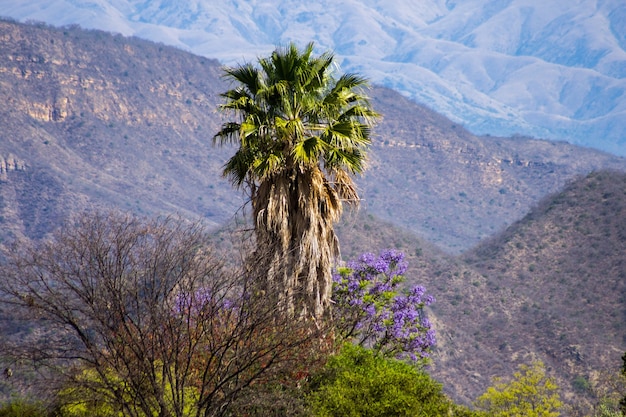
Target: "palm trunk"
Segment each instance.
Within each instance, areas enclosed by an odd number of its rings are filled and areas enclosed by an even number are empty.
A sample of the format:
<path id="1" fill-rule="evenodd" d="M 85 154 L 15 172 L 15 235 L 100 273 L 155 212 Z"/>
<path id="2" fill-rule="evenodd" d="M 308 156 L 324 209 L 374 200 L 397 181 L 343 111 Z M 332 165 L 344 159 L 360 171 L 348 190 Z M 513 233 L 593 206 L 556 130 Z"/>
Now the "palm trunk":
<path id="1" fill-rule="evenodd" d="M 335 191 L 327 182 L 323 174 L 317 167 L 303 171 L 295 169 L 290 172 L 282 172 L 261 184 L 253 200 L 253 208 L 257 241 L 256 262 L 265 278 L 265 289 L 270 294 L 276 294 L 275 302 L 290 315 L 318 319 L 328 314 L 332 287 L 332 267 L 339 252 L 338 241 L 333 229 L 333 223 L 339 218 L 341 211 L 341 204 Z"/>

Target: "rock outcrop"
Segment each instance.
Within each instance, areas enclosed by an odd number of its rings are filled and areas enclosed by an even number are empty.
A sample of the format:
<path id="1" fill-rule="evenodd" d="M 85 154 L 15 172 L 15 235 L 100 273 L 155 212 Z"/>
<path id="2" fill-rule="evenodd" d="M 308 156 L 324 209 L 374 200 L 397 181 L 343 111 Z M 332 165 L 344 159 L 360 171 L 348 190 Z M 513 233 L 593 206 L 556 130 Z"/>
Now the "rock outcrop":
<path id="1" fill-rule="evenodd" d="M 16 157 L 12 154 L 6 155 L 8 156 L 0 155 L 0 181 L 6 181 L 8 178 L 8 173 L 12 171 L 22 171 L 26 170 L 26 163 Z"/>

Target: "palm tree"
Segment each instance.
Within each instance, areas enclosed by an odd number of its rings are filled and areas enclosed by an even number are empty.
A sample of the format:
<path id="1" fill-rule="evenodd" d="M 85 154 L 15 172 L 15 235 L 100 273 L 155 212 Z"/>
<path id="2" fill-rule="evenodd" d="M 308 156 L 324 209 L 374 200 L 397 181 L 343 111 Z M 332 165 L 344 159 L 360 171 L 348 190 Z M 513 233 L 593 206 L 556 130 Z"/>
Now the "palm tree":
<path id="1" fill-rule="evenodd" d="M 361 93 L 368 81 L 359 75 L 347 74 L 333 78 L 333 54 L 328 52 L 317 57 L 312 56 L 314 45 L 310 42 L 302 52 L 293 44 L 275 50 L 268 58 L 260 58 L 257 66 L 249 63 L 225 70 L 225 76 L 237 86 L 221 95 L 227 99 L 220 109 L 233 112 L 239 120 L 224 123 L 214 139 L 217 143 L 236 143 L 239 150 L 226 162 L 223 173 L 237 187 L 247 190 L 252 208 L 257 249 L 254 260 L 264 271 L 268 286 L 278 285 L 281 290 L 277 300 L 291 312 L 319 318 L 329 310 L 332 280 L 331 269 L 340 249 L 332 226 L 341 216 L 343 202 L 358 203 L 359 198 L 351 175 L 363 172 L 367 148 L 370 143 L 370 128 L 377 115 L 370 107 L 366 96 Z"/>

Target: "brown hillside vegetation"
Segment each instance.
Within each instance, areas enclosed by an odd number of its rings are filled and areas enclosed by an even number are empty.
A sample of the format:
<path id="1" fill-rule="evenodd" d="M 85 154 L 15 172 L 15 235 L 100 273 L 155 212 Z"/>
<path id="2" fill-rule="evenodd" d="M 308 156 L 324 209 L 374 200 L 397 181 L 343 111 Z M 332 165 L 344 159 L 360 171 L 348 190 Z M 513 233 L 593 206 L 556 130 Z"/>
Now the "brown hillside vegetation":
<path id="1" fill-rule="evenodd" d="M 591 382 L 598 376 L 597 371 L 619 365 L 621 356 L 626 349 L 626 174 L 614 172 L 597 172 L 570 184 L 563 192 L 545 199 L 523 219 L 498 236 L 484 243 L 464 256 L 467 265 L 481 273 L 485 280 L 481 285 L 488 296 L 487 304 L 492 311 L 480 320 L 483 324 L 475 328 L 484 336 L 497 338 L 500 351 L 514 361 L 537 356 L 560 374 L 560 384 L 574 396 L 575 381 L 583 378 Z"/>
<path id="2" fill-rule="evenodd" d="M 241 197 L 221 176 L 221 165 L 234 150 L 213 147 L 211 139 L 222 122 L 216 106 L 223 101 L 218 95 L 227 89 L 218 62 L 147 41 L 73 27 L 57 28 L 0 21 L 0 125 L 0 194 L 6 203 L 0 211 L 3 221 L 3 235 L 42 236 L 71 211 L 89 206 L 116 207 L 146 214 L 176 212 L 217 226 L 226 223 L 241 205 Z M 387 89 L 375 88 L 371 91 L 373 107 L 385 116 L 375 131 L 368 172 L 358 180 L 364 200 L 363 207 L 373 214 L 413 232 L 449 252 L 458 253 L 520 218 L 546 193 L 555 192 L 574 177 L 602 168 L 626 169 L 625 159 L 572 145 L 522 138 L 504 139 L 475 136 L 441 116 Z"/>

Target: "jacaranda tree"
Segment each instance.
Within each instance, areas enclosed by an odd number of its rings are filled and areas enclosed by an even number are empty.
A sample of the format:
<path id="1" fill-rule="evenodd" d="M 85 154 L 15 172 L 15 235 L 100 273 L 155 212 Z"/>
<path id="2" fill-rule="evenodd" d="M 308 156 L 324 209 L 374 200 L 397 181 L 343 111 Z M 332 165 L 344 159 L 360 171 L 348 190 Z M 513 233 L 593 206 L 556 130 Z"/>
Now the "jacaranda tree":
<path id="1" fill-rule="evenodd" d="M 225 164 L 224 173 L 236 187 L 246 189 L 251 204 L 256 237 L 257 253 L 252 257 L 255 267 L 264 270 L 268 285 L 282 285 L 284 290 L 276 302 L 292 315 L 320 317 L 328 310 L 331 293 L 333 261 L 338 254 L 338 243 L 332 226 L 340 217 L 343 202 L 358 203 L 358 196 L 351 175 L 363 172 L 366 153 L 370 140 L 370 127 L 377 116 L 362 91 L 367 79 L 354 74 L 335 75 L 332 53 L 327 52 L 317 56 L 313 55 L 314 46 L 311 42 L 301 51 L 293 44 L 276 49 L 269 57 L 258 59 L 258 66 L 250 63 L 225 70 L 226 77 L 235 83 L 234 88 L 222 94 L 226 101 L 220 109 L 233 113 L 236 119 L 225 123 L 214 138 L 218 144 L 235 143 L 239 149 Z"/>
<path id="2" fill-rule="evenodd" d="M 358 260 L 349 262 L 334 275 L 333 292 L 335 329 L 338 337 L 372 349 L 388 357 L 408 359 L 415 364 L 423 364 L 435 342 L 435 332 L 424 312 L 424 307 L 434 302 L 434 297 L 425 293 L 424 287 L 417 285 L 402 291 L 404 280 L 404 274 L 407 268 L 403 253 L 393 250 L 385 250 L 378 256 L 368 253 L 361 255 Z"/>

